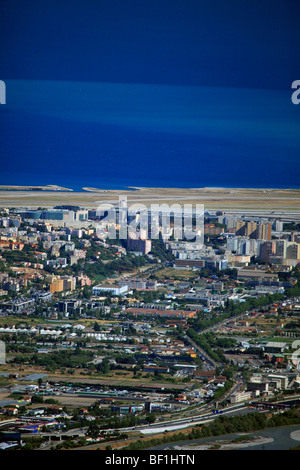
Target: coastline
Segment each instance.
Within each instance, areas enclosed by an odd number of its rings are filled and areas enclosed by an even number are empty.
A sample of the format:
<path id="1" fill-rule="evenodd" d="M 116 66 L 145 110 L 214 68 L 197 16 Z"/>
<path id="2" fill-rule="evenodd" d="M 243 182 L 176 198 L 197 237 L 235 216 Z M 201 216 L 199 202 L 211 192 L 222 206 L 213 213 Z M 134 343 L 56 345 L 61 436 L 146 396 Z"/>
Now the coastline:
<path id="1" fill-rule="evenodd" d="M 139 203 L 149 207 L 153 204 L 202 204 L 207 210 L 219 210 L 240 213 L 251 213 L 276 214 L 283 218 L 286 214 L 293 213 L 300 217 L 300 189 L 244 188 L 212 188 L 208 187 L 200 188 L 168 188 L 128 187 L 124 189 L 112 189 L 85 187 L 83 191 L 78 191 L 54 185 L 40 186 L 2 186 L 0 188 L 0 207 L 24 207 L 37 208 L 41 206 L 46 207 L 52 207 L 63 204 L 68 205 L 75 205 L 95 210 L 101 203 L 119 204 L 119 197 L 126 197 L 128 205 Z"/>
<path id="2" fill-rule="evenodd" d="M 73 191 L 73 189 L 68 188 L 59 186 L 57 185 L 23 185 L 25 186 L 19 185 L 0 185 L 0 191 Z"/>
<path id="3" fill-rule="evenodd" d="M 84 187 L 83 186 L 82 191 L 88 192 L 101 193 L 106 193 L 110 191 L 116 191 L 116 189 L 107 189 L 103 188 L 103 189 L 91 187 Z M 123 189 L 120 189 L 120 191 L 139 191 L 144 189 L 145 188 L 133 187 L 130 186 Z"/>

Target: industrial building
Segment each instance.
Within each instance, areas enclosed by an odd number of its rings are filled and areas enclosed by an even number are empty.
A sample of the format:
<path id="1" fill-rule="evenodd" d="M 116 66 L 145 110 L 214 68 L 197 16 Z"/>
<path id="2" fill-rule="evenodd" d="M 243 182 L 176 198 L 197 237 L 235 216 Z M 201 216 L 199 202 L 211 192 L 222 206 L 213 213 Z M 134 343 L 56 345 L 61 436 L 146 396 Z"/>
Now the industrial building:
<path id="1" fill-rule="evenodd" d="M 93 295 L 96 296 L 100 296 L 104 293 L 106 292 L 117 296 L 126 294 L 128 290 L 128 288 L 127 284 L 122 286 L 115 286 L 108 284 L 102 284 L 93 287 Z"/>

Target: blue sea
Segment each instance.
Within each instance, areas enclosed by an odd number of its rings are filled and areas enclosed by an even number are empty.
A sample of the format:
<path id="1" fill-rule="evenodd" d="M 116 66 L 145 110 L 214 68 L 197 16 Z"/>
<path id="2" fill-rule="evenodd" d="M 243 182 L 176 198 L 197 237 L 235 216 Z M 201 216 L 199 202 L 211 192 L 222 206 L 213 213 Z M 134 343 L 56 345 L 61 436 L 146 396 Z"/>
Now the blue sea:
<path id="1" fill-rule="evenodd" d="M 267 89 L 189 86 L 42 80 L 13 80 L 4 78 L 6 86 L 6 104 L 0 106 L 0 185 L 39 185 L 54 184 L 77 190 L 87 186 L 108 189 L 118 189 L 130 186 L 147 187 L 249 187 L 300 188 L 300 106 L 292 104 L 290 83 L 285 90 Z"/>

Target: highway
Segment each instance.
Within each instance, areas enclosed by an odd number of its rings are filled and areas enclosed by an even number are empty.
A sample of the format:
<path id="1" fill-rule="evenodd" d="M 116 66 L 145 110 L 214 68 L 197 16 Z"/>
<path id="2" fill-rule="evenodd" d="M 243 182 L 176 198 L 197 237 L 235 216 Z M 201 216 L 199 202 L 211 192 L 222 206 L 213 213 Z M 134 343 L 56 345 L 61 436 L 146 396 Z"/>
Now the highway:
<path id="1" fill-rule="evenodd" d="M 231 416 L 229 415 L 246 414 L 256 412 L 256 409 L 251 409 L 243 403 L 232 405 L 222 410 L 212 410 L 186 417 L 167 420 L 153 423 L 154 424 L 135 426 L 134 428 L 130 427 L 117 429 L 121 433 L 126 433 L 134 431 L 140 431 L 142 435 L 158 434 L 167 431 L 174 431 L 194 426 L 200 424 L 208 423 L 216 419 L 218 416 L 222 415 Z M 105 431 L 111 432 L 116 431 L 113 429 Z"/>
<path id="2" fill-rule="evenodd" d="M 212 421 L 222 414 L 223 415 L 245 414 L 246 413 L 254 412 L 255 410 L 248 407 L 243 404 L 239 404 L 230 406 L 227 408 L 218 412 L 213 411 L 203 412 L 202 414 L 181 418 L 167 420 L 147 425 L 141 425 L 133 427 L 129 427 L 113 429 L 106 429 L 105 432 L 110 433 L 117 431 L 120 433 L 126 433 L 134 431 L 139 431 L 142 435 L 152 434 L 156 434 L 167 431 L 173 431 L 194 426 L 194 425 L 207 423 Z M 57 440 L 64 437 L 84 436 L 88 428 L 78 428 L 62 432 L 43 432 L 39 433 L 39 436 L 44 437 L 51 437 Z"/>

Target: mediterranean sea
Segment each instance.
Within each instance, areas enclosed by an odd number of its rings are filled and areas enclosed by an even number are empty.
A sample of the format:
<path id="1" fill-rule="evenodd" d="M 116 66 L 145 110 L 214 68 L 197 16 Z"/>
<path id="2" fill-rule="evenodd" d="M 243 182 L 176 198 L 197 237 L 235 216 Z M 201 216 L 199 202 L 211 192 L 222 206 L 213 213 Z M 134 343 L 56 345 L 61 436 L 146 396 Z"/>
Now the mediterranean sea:
<path id="1" fill-rule="evenodd" d="M 121 189 L 129 186 L 144 187 L 231 187 L 300 188 L 300 107 L 292 105 L 290 83 L 285 90 L 264 89 L 180 86 L 137 84 L 34 80 L 4 80 L 6 85 L 6 104 L 0 106 L 0 129 L 1 133 L 0 154 L 0 185 L 39 185 L 54 184 L 78 191 L 85 187 L 108 189 Z"/>

